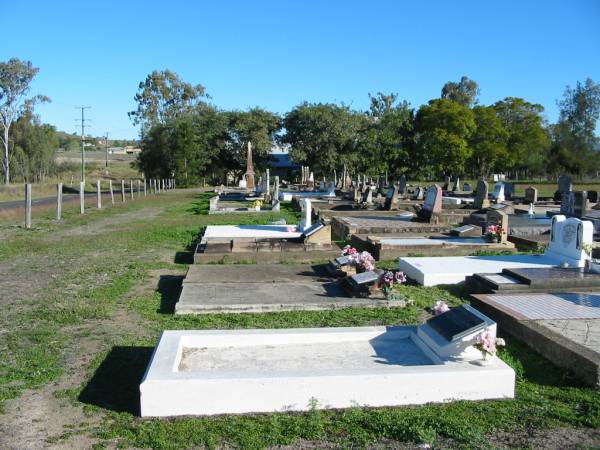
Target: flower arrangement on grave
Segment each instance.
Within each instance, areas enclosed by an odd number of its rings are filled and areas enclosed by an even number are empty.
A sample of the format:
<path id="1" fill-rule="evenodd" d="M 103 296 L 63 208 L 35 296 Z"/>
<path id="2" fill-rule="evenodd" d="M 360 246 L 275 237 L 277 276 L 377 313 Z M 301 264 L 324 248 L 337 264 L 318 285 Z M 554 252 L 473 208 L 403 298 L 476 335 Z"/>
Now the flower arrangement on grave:
<path id="1" fill-rule="evenodd" d="M 450 309 L 448 305 L 442 300 L 438 300 L 431 309 L 434 316 L 437 316 L 446 312 Z"/>
<path id="2" fill-rule="evenodd" d="M 583 244 L 582 245 L 582 249 L 587 255 L 591 257 L 592 256 L 593 248 L 593 244 L 589 243 L 585 243 Z"/>
<path id="3" fill-rule="evenodd" d="M 251 204 L 251 207 L 256 210 L 260 210 L 263 204 L 263 202 L 264 201 L 256 199 L 258 200 L 254 200 Z"/>
<path id="4" fill-rule="evenodd" d="M 406 277 L 404 273 L 400 271 L 396 272 L 390 271 L 385 271 L 380 280 L 380 284 L 386 299 L 391 300 L 399 300 L 401 296 L 399 296 L 393 292 L 393 287 L 395 283 L 400 285 L 406 282 Z"/>
<path id="5" fill-rule="evenodd" d="M 342 256 L 348 256 L 349 260 L 349 264 L 355 267 L 357 271 L 362 271 L 360 272 L 375 270 L 375 260 L 371 254 L 366 251 L 360 252 L 356 249 L 348 245 L 342 249 Z"/>
<path id="6" fill-rule="evenodd" d="M 489 225 L 486 229 L 486 235 L 487 239 L 491 242 L 500 242 L 501 240 L 502 235 L 503 231 L 502 227 L 499 225 Z"/>
<path id="7" fill-rule="evenodd" d="M 485 360 L 487 360 L 491 357 L 495 356 L 498 347 L 502 347 L 506 345 L 504 339 L 495 337 L 491 332 L 485 331 L 478 336 L 474 345 L 474 347 L 481 351 Z"/>

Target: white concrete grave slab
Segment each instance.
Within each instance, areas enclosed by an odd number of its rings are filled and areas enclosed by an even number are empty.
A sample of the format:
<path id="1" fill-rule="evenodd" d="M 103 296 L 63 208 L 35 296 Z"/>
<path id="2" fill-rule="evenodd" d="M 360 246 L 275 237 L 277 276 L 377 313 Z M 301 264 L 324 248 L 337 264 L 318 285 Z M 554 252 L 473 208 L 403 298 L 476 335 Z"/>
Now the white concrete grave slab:
<path id="1" fill-rule="evenodd" d="M 321 192 L 307 191 L 279 191 L 279 199 L 282 201 L 292 201 L 293 197 L 304 198 L 331 198 L 336 197 L 335 188 L 335 184 L 332 182 L 327 185 L 326 190 Z"/>
<path id="2" fill-rule="evenodd" d="M 311 201 L 308 199 L 302 199 L 300 203 L 302 208 L 303 216 L 300 225 L 213 225 L 207 226 L 202 239 L 203 242 L 213 239 L 242 238 L 268 238 L 281 239 L 300 238 L 306 230 L 311 229 L 312 225 L 311 215 L 312 211 Z"/>
<path id="3" fill-rule="evenodd" d="M 163 331 L 140 387 L 141 416 L 163 416 L 230 414 L 284 411 L 305 411 L 315 404 L 319 408 L 344 408 L 359 405 L 378 407 L 469 400 L 514 398 L 515 373 L 509 366 L 497 358 L 488 365 L 480 365 L 481 353 L 472 346 L 475 337 L 485 329 L 495 334 L 495 323 L 477 312 L 471 313 L 472 308 L 459 312 L 475 319 L 476 324 L 459 330 L 459 334 L 449 338 L 440 333 L 440 323 L 420 326 L 249 330 L 193 330 Z M 456 327 L 449 321 L 446 325 L 454 334 Z"/>
<path id="4" fill-rule="evenodd" d="M 433 286 L 441 284 L 456 284 L 464 281 L 465 277 L 478 273 L 501 273 L 503 269 L 538 267 L 549 267 L 566 265 L 570 267 L 584 267 L 585 261 L 590 258 L 583 249 L 583 244 L 591 244 L 593 240 L 593 226 L 591 222 L 558 215 L 553 217 L 550 243 L 545 253 L 541 255 L 472 256 L 454 257 L 401 257 L 399 261 L 399 269 L 416 282 L 425 286 Z"/>

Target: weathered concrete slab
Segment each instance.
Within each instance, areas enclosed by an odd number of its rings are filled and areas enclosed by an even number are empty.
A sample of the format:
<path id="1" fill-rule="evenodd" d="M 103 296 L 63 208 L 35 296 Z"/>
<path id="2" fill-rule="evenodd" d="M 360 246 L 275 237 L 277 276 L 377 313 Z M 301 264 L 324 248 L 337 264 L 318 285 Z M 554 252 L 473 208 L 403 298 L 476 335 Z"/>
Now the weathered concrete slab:
<path id="1" fill-rule="evenodd" d="M 600 292 L 591 293 L 521 294 L 496 295 L 479 294 L 472 297 L 472 305 L 496 321 L 501 328 L 523 341 L 533 349 L 557 365 L 571 370 L 583 381 L 592 386 L 600 388 L 600 317 Z"/>
<path id="2" fill-rule="evenodd" d="M 228 313 L 308 310 L 327 310 L 351 307 L 361 307 L 368 308 L 401 306 L 400 302 L 349 297 L 336 280 L 327 276 L 323 266 L 300 265 L 289 265 L 285 264 L 264 266 L 262 265 L 192 265 L 184 282 L 179 301 L 175 309 L 175 314 L 191 314 Z"/>

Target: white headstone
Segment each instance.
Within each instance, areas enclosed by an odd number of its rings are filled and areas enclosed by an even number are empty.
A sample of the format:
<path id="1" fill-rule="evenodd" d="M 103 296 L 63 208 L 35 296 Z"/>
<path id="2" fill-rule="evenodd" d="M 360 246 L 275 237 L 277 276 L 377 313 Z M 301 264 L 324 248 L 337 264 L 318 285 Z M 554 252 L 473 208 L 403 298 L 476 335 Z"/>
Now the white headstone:
<path id="1" fill-rule="evenodd" d="M 584 244 L 592 244 L 594 228 L 592 222 L 578 219 L 579 218 L 568 218 L 562 215 L 557 215 L 552 218 L 551 240 L 545 254 L 566 263 L 571 267 L 583 267 L 585 263 L 590 257 L 583 249 Z"/>
<path id="2" fill-rule="evenodd" d="M 302 213 L 302 218 L 298 228 L 299 228 L 299 231 L 303 231 L 311 227 L 312 223 L 312 209 L 311 200 L 307 198 L 302 198 L 300 202 Z"/>
<path id="3" fill-rule="evenodd" d="M 497 182 L 496 182 L 492 196 L 496 202 L 502 202 L 505 200 L 504 189 L 504 183 L 500 181 L 499 181 Z"/>

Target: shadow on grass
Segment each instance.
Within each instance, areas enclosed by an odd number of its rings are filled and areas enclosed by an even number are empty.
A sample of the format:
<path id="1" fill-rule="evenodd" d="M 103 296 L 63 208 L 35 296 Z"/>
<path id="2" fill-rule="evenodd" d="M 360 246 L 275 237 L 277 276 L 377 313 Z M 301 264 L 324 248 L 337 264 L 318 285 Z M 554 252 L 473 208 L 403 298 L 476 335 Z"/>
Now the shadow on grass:
<path id="1" fill-rule="evenodd" d="M 161 314 L 173 314 L 175 310 L 175 305 L 179 299 L 182 288 L 182 283 L 185 277 L 181 275 L 162 275 L 159 280 L 157 291 L 161 294 L 160 308 L 156 311 Z"/>
<path id="2" fill-rule="evenodd" d="M 115 346 L 110 351 L 107 356 L 98 368 L 89 382 L 83 389 L 78 398 L 82 403 L 93 405 L 105 409 L 117 412 L 126 412 L 139 416 L 139 386 L 150 360 L 153 351 L 153 347 L 135 347 Z"/>
<path id="3" fill-rule="evenodd" d="M 177 264 L 193 264 L 194 260 L 194 251 L 181 251 L 176 253 L 174 258 L 174 262 Z"/>

